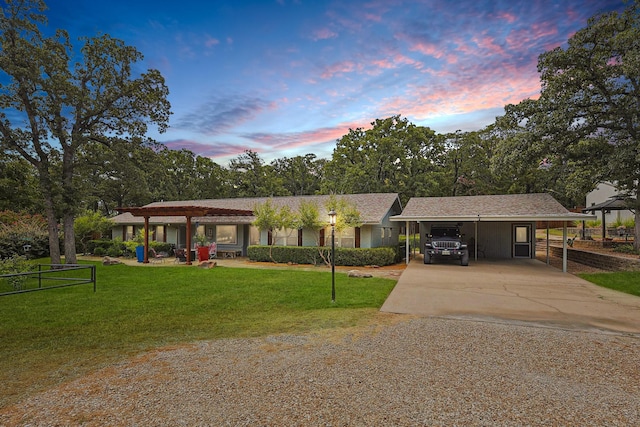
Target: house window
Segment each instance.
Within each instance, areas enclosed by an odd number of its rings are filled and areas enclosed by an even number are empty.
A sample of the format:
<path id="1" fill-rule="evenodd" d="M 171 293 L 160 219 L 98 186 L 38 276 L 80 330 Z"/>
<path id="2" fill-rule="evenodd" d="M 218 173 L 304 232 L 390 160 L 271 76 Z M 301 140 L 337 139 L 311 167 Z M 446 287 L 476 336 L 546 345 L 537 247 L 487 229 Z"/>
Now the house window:
<path id="1" fill-rule="evenodd" d="M 339 239 L 339 247 L 348 248 L 355 248 L 355 227 L 349 227 L 344 229 L 339 233 L 336 234 L 340 236 Z M 338 244 L 338 242 L 335 243 Z"/>
<path id="2" fill-rule="evenodd" d="M 251 226 L 249 232 L 249 244 L 252 245 L 260 245 L 260 231 L 257 227 L 253 226 Z"/>
<path id="3" fill-rule="evenodd" d="M 351 248 L 355 248 L 356 232 L 354 227 L 349 227 L 340 231 L 336 230 L 335 233 L 335 247 Z M 325 246 L 331 246 L 331 227 L 325 227 Z"/>
<path id="4" fill-rule="evenodd" d="M 237 244 L 237 225 L 218 225 L 216 228 L 216 240 L 217 244 Z"/>
<path id="5" fill-rule="evenodd" d="M 156 226 L 155 231 L 155 240 L 159 242 L 163 242 L 166 241 L 164 233 L 164 226 L 162 225 L 158 225 L 160 226 Z"/>
<path id="6" fill-rule="evenodd" d="M 126 228 L 125 240 L 127 241 L 132 239 L 134 234 L 134 226 L 132 225 L 127 225 Z"/>
<path id="7" fill-rule="evenodd" d="M 281 229 L 274 233 L 275 239 L 274 246 L 298 246 L 298 229 Z"/>

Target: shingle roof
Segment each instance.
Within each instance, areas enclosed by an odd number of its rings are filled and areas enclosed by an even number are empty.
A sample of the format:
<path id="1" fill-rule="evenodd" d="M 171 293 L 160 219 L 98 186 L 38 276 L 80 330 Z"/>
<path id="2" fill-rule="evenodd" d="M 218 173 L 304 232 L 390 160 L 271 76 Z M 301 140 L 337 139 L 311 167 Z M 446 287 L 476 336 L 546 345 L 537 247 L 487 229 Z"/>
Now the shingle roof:
<path id="1" fill-rule="evenodd" d="M 145 207 L 163 207 L 196 206 L 243 210 L 253 210 L 255 206 L 270 200 L 274 206 L 288 206 L 296 212 L 302 202 L 309 202 L 316 203 L 322 216 L 322 211 L 331 196 L 325 195 L 309 196 L 260 197 L 254 198 L 212 199 L 180 201 L 156 202 L 145 205 Z M 370 193 L 366 194 L 336 195 L 336 199 L 344 199 L 354 204 L 359 211 L 364 224 L 376 224 L 381 223 L 387 213 L 397 204 L 397 212 L 401 209 L 398 193 Z M 194 217 L 192 221 L 198 221 L 203 224 L 210 224 L 214 223 L 223 224 L 235 223 L 233 224 L 251 223 L 255 218 L 251 216 L 217 216 L 215 217 Z M 128 213 L 123 213 L 111 219 L 117 224 L 144 224 L 144 218 L 134 216 Z M 186 223 L 185 217 L 173 216 L 167 217 L 150 217 L 149 222 L 153 224 L 174 223 Z"/>
<path id="2" fill-rule="evenodd" d="M 492 195 L 444 197 L 423 197 L 411 198 L 401 214 L 391 218 L 395 221 L 473 221 L 546 220 L 559 220 L 592 219 L 592 217 L 570 212 L 565 208 L 550 195 L 545 193 L 528 194 Z"/>

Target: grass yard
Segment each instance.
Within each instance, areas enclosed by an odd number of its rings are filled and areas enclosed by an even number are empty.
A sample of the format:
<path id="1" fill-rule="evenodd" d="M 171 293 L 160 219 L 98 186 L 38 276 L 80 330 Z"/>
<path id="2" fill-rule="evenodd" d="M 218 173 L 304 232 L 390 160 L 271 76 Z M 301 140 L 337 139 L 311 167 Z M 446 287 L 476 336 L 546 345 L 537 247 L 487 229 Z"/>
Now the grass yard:
<path id="1" fill-rule="evenodd" d="M 580 277 L 600 286 L 616 290 L 637 296 L 640 296 L 640 272 L 635 271 L 624 271 L 626 272 L 595 273 L 589 274 L 585 273 L 579 274 Z"/>
<path id="2" fill-rule="evenodd" d="M 351 326 L 363 323 L 375 315 L 395 284 L 393 280 L 378 278 L 356 279 L 336 272 L 336 304 L 331 304 L 331 273 L 325 272 L 266 269 L 215 268 L 210 270 L 184 266 L 151 268 L 122 265 L 104 266 L 97 264 L 97 292 L 93 293 L 92 284 L 0 297 L 0 380 L 3 390 L 0 394 L 0 407 L 55 384 L 71 379 L 129 356 L 157 347 L 200 340 L 234 337 L 249 337 L 283 333 L 303 333 L 319 329 Z"/>

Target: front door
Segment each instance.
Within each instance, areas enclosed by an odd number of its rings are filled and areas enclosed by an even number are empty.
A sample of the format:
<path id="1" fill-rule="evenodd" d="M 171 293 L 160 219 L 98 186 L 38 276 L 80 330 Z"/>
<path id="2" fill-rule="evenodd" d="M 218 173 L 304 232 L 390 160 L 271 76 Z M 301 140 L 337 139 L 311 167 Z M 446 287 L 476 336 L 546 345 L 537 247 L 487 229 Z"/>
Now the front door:
<path id="1" fill-rule="evenodd" d="M 532 248 L 531 225 L 513 225 L 513 240 L 514 244 L 513 249 L 513 258 L 531 258 L 532 252 Z"/>

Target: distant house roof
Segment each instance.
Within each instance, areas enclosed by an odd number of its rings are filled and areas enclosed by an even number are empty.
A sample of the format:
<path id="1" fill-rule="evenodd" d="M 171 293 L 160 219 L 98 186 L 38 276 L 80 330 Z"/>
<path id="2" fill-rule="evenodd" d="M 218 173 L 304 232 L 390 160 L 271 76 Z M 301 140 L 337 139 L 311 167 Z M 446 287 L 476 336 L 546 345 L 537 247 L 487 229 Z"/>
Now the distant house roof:
<path id="1" fill-rule="evenodd" d="M 632 211 L 633 207 L 633 201 L 629 200 L 625 200 L 623 196 L 617 195 L 611 197 L 604 202 L 590 206 L 581 210 L 584 212 L 604 211 L 619 210 L 628 210 Z"/>
<path id="2" fill-rule="evenodd" d="M 186 207 L 210 209 L 212 212 L 219 211 L 215 216 L 192 217 L 192 222 L 197 221 L 201 224 L 251 224 L 256 218 L 252 215 L 246 215 L 245 211 L 253 211 L 255 206 L 270 200 L 274 206 L 289 206 L 293 211 L 297 211 L 303 202 L 316 203 L 322 216 L 322 211 L 331 196 L 325 195 L 306 196 L 263 197 L 249 198 L 211 199 L 180 201 L 154 202 L 139 208 L 128 208 L 132 210 L 155 212 L 167 211 L 168 215 L 158 216 L 151 216 L 148 221 L 152 224 L 178 224 L 186 222 L 186 217 L 181 215 L 171 215 L 173 209 L 188 208 Z M 354 204 L 360 213 L 363 224 L 380 224 L 395 204 L 395 211 L 400 212 L 401 206 L 397 193 L 370 193 L 366 194 L 336 195 L 336 199 L 344 199 Z M 143 224 L 145 219 L 126 212 L 111 218 L 117 224 Z M 235 215 L 233 211 L 240 212 Z M 229 214 L 225 215 L 226 210 Z"/>
<path id="3" fill-rule="evenodd" d="M 565 208 L 550 195 L 545 193 L 528 194 L 492 195 L 444 197 L 414 197 L 409 200 L 401 215 L 392 216 L 391 221 L 531 221 L 558 220 L 563 221 L 594 219 L 594 216 L 570 212 Z"/>

